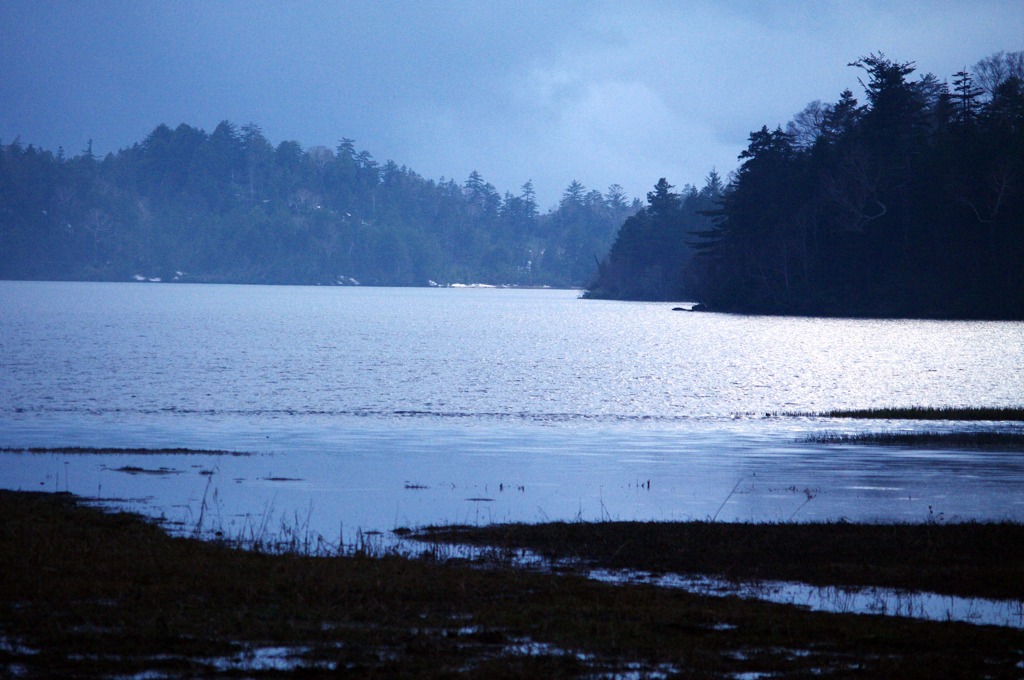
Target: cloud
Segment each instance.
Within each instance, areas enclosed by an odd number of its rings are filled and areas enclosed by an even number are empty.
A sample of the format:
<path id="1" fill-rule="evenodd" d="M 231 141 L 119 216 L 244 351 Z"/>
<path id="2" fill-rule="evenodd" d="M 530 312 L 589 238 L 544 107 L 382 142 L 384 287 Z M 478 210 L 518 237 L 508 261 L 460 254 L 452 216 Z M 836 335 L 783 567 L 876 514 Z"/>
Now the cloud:
<path id="1" fill-rule="evenodd" d="M 176 0 L 171 3 L 41 3 L 31 0 L 0 2 L 0 22 L 9 29 L 0 45 L 0 140 L 15 138 L 75 154 L 92 138 L 101 153 L 142 140 L 158 124 L 184 122 L 211 130 L 221 119 L 259 123 L 270 140 L 332 147 L 347 136 L 380 160 L 392 159 L 434 179 L 443 175 L 461 181 L 474 169 L 505 192 L 532 178 L 543 205 L 553 203 L 573 178 L 596 190 L 617 182 L 641 198 L 662 175 L 674 184 L 699 183 L 712 167 L 728 174 L 753 129 L 784 124 L 810 100 L 834 101 L 845 87 L 862 96 L 851 61 L 877 50 L 945 78 L 995 51 L 1023 49 L 1024 4 L 1016 0 L 933 0 L 924 4 L 877 0 L 780 0 L 764 3 L 723 0 L 613 2 L 609 1 L 473 0 L 422 3 L 409 0 L 354 0 L 345 3 Z"/>

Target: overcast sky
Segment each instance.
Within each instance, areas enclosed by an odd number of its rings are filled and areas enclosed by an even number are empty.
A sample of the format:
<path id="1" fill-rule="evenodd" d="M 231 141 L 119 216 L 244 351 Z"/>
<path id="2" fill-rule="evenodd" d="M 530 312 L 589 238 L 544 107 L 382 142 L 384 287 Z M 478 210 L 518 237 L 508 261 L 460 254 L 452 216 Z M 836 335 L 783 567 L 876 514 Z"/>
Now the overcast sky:
<path id="1" fill-rule="evenodd" d="M 662 175 L 675 185 L 700 184 L 713 167 L 724 175 L 733 169 L 751 130 L 784 124 L 811 100 L 835 101 L 845 87 L 862 99 L 857 70 L 846 64 L 872 52 L 917 64 L 919 73 L 931 72 L 942 79 L 992 53 L 1024 49 L 1024 0 L 824 1 L 583 1 L 532 0 L 437 2 L 427 0 L 322 2 L 0 0 L 0 141 L 15 139 L 75 155 L 92 139 L 96 153 L 104 154 L 143 140 L 156 125 L 187 123 L 211 132 L 220 120 L 259 124 L 273 145 L 285 140 L 333 148 L 345 136 L 380 162 L 393 160 L 435 180 L 443 176 L 462 182 L 474 168 L 503 193 L 532 179 L 544 208 L 552 206 L 572 179 L 604 192 L 611 183 L 622 184 L 629 195 L 642 197 Z"/>

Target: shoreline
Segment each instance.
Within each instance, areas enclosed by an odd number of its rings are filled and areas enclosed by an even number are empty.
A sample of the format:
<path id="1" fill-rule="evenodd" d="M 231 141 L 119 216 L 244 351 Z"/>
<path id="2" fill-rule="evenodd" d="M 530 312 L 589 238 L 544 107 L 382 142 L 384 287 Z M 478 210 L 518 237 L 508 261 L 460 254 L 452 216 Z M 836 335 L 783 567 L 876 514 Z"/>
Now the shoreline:
<path id="1" fill-rule="evenodd" d="M 410 555 L 346 552 L 316 543 L 310 551 L 275 554 L 231 547 L 225 543 L 173 537 L 138 515 L 92 509 L 71 495 L 2 491 L 0 495 L 0 627 L 4 643 L 0 671 L 24 677 L 148 675 L 168 677 L 273 673 L 283 678 L 324 672 L 405 677 L 592 677 L 596 674 L 725 677 L 756 673 L 784 677 L 818 674 L 918 677 L 974 676 L 981 668 L 994 677 L 1017 677 L 1024 647 L 1024 630 L 887 616 L 819 613 L 799 607 L 726 597 L 708 597 L 641 583 L 613 585 L 591 581 L 572 573 L 540 572 L 453 559 L 435 542 Z M 902 543 L 904 549 L 930 551 L 936 563 L 951 560 L 991 574 L 997 561 L 1019 574 L 1022 524 L 827 525 L 775 524 L 738 526 L 702 523 L 708 533 L 697 542 L 708 547 L 715 532 L 867 532 L 870 536 L 852 548 L 864 556 L 864 545 L 892 546 L 894 530 L 932 537 L 933 544 Z M 669 557 L 654 537 L 635 536 L 637 531 L 678 531 L 681 526 L 652 523 L 595 523 L 491 528 L 509 540 L 516 530 L 548 532 L 548 540 L 577 554 L 584 545 L 601 545 L 617 561 Z M 793 543 L 801 555 L 828 554 L 848 545 L 848 537 L 840 535 L 832 545 Z M 771 547 L 720 534 L 722 546 L 762 554 Z M 976 537 L 968 554 L 959 540 L 944 541 L 961 527 Z M 564 542 L 571 532 L 598 533 L 602 541 Z M 624 530 L 632 533 L 631 544 L 620 544 Z M 952 585 L 971 581 L 948 575 Z"/>
<path id="2" fill-rule="evenodd" d="M 670 522 L 566 522 L 427 527 L 412 535 L 430 543 L 478 546 L 506 553 L 527 550 L 553 563 L 577 561 L 608 569 L 640 570 L 656 574 L 704 574 L 735 582 L 790 581 L 825 587 L 879 587 L 963 597 L 1024 600 L 1024 523 L 933 520 L 915 523 L 804 522 L 726 522 L 704 521 Z"/>

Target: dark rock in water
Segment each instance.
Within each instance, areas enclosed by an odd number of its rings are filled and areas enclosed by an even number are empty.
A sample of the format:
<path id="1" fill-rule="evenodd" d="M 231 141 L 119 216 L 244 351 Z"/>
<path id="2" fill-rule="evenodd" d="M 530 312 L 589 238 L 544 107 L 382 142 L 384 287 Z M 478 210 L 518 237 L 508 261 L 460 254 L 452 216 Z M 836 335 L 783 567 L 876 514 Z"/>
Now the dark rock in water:
<path id="1" fill-rule="evenodd" d="M 693 306 L 690 311 L 698 312 L 709 311 L 707 306 L 702 303 L 698 303 Z"/>
<path id="2" fill-rule="evenodd" d="M 689 311 L 684 308 L 680 307 L 674 307 L 673 306 L 672 311 Z"/>

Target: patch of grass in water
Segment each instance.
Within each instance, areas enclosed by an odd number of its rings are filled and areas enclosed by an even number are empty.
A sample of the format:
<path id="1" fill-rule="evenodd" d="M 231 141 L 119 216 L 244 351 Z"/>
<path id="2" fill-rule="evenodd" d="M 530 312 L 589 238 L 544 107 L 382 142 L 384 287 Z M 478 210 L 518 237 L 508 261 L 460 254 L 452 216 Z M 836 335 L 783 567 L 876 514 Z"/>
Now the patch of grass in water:
<path id="1" fill-rule="evenodd" d="M 875 586 L 971 597 L 1024 600 L 1024 523 L 946 523 L 933 521 L 917 524 L 802 523 L 724 523 L 709 521 L 683 522 L 575 522 L 435 527 L 423 529 L 415 535 L 422 540 L 461 544 L 495 546 L 507 551 L 527 549 L 552 559 L 584 560 L 602 567 L 666 573 L 705 574 L 746 581 L 798 581 L 814 585 Z"/>
<path id="2" fill-rule="evenodd" d="M 880 617 L 808 612 L 796 607 L 730 598 L 710 598 L 643 585 L 613 586 L 573 576 L 446 563 L 429 550 L 414 560 L 400 555 L 327 557 L 235 550 L 218 543 L 172 537 L 138 516 L 83 507 L 73 496 L 0 492 L 0 636 L 0 676 L 14 669 L 29 677 L 195 676 L 248 673 L 243 669 L 225 668 L 221 659 L 242 658 L 253 650 L 286 650 L 287 661 L 267 670 L 276 677 L 310 676 L 329 671 L 351 677 L 540 677 L 559 678 L 676 673 L 690 677 L 809 676 L 819 671 L 875 677 L 976 677 L 980 668 L 994 677 L 1017 677 L 1024 631 Z M 625 525 L 599 542 L 625 558 L 658 550 L 652 536 L 637 535 L 638 525 Z M 799 538 L 802 553 L 814 553 L 819 547 L 810 535 Z M 567 524 L 540 528 L 557 544 Z M 718 537 L 725 542 L 749 540 L 749 536 Z M 674 545 L 672 527 L 665 526 L 665 540 Z"/>
<path id="3" fill-rule="evenodd" d="M 803 440 L 810 443 L 833 444 L 857 444 L 930 448 L 948 448 L 1005 451 L 1024 451 L 1024 432 L 920 432 L 904 433 L 895 433 L 826 434 L 810 436 Z"/>
<path id="4" fill-rule="evenodd" d="M 119 468 L 113 468 L 113 471 L 136 475 L 144 475 L 165 476 L 175 474 L 181 474 L 183 471 L 163 467 L 158 469 L 149 469 L 136 466 L 123 466 Z"/>
<path id="5" fill-rule="evenodd" d="M 88 455 L 99 454 L 122 455 L 170 454 L 177 455 L 215 455 L 248 456 L 252 453 L 234 451 L 182 448 L 134 448 L 67 446 L 65 447 L 0 447 L 0 453 L 62 454 L 79 454 Z"/>
<path id="6" fill-rule="evenodd" d="M 865 419 L 947 420 L 970 421 L 1024 421 L 1024 407 L 891 407 L 882 408 L 826 411 L 812 414 L 819 417 Z M 788 415 L 809 415 L 801 413 Z"/>

